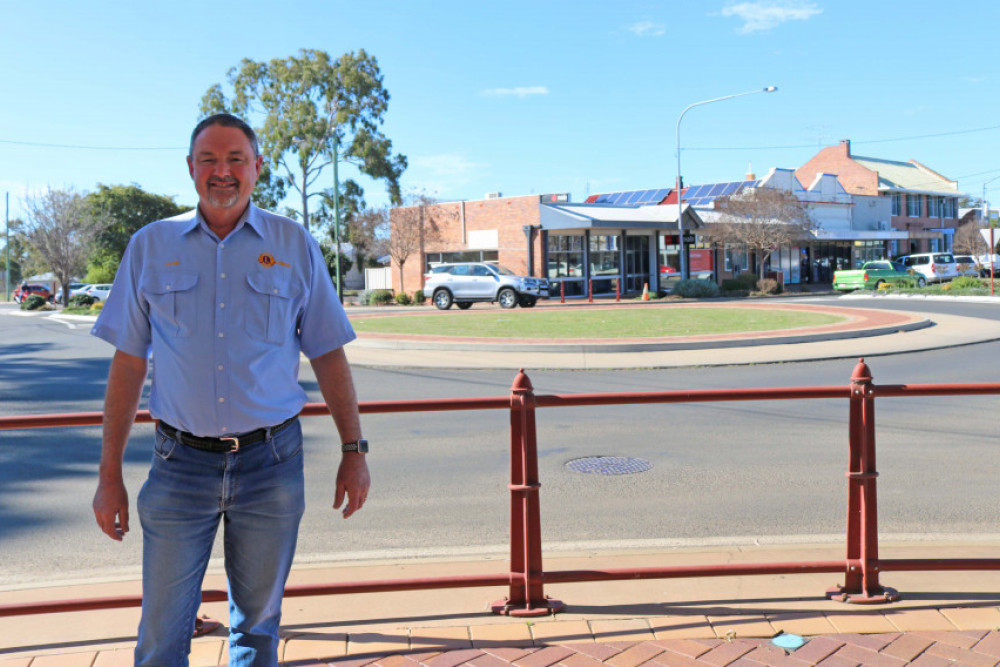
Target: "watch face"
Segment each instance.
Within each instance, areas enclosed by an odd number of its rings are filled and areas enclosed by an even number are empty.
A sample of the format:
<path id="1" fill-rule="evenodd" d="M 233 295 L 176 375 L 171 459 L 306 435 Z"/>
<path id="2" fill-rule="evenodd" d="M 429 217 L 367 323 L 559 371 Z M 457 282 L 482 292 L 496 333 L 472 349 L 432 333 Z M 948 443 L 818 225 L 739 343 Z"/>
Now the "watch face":
<path id="1" fill-rule="evenodd" d="M 368 453 L 368 442 L 364 439 L 359 439 L 358 441 L 342 444 L 342 452 L 351 452 Z"/>

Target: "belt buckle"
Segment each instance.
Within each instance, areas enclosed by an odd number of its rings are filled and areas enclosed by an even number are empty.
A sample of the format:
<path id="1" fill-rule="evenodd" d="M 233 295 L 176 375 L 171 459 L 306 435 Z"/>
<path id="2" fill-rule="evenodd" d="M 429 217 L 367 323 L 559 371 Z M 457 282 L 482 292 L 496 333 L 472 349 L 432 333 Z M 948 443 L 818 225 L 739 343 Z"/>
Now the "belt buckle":
<path id="1" fill-rule="evenodd" d="M 238 452 L 240 447 L 240 442 L 238 437 L 221 437 L 218 439 L 225 441 L 231 441 L 234 443 L 227 453 L 231 453 Z"/>

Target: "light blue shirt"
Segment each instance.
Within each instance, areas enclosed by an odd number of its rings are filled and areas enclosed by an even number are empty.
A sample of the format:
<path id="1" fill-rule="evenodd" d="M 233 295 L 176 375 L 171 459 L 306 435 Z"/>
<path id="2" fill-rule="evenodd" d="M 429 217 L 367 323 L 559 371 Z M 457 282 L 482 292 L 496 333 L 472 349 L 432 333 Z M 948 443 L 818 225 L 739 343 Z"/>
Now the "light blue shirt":
<path id="1" fill-rule="evenodd" d="M 298 382 L 300 351 L 312 360 L 352 341 L 356 337 L 334 289 L 318 244 L 300 224 L 251 205 L 233 231 L 220 242 L 196 210 L 144 226 L 131 238 L 109 295 L 91 333 L 125 353 L 144 358 L 152 354 L 152 386 L 148 408 L 154 417 L 195 435 L 217 437 L 275 425 L 298 413 L 308 398 Z"/>

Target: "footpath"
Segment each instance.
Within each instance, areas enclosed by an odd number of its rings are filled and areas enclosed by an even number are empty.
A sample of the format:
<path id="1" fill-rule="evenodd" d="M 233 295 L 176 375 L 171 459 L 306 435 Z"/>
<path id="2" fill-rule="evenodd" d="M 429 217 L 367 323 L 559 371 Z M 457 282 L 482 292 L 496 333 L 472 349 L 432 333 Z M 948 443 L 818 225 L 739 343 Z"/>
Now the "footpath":
<path id="1" fill-rule="evenodd" d="M 1000 665 L 1000 572 L 899 572 L 880 572 L 880 583 L 900 591 L 900 601 L 876 605 L 854 605 L 826 598 L 826 589 L 844 583 L 843 574 L 759 575 L 548 584 L 544 593 L 567 604 L 560 614 L 531 619 L 492 615 L 489 605 L 506 595 L 506 588 L 468 588 L 287 598 L 284 608 L 280 657 L 283 665 L 339 665 L 345 667 L 458 667 L 551 667 L 713 665 L 853 665 Z M 441 349 L 416 341 L 359 340 L 347 349 L 353 364 L 467 368 L 621 368 L 775 362 L 792 359 L 853 358 L 977 343 L 1000 338 L 995 322 L 973 318 L 920 314 L 916 303 L 911 314 L 852 319 L 854 329 L 796 333 L 800 342 L 750 340 L 720 348 L 718 341 L 661 342 L 665 349 L 623 349 L 620 341 L 591 342 L 578 349 L 536 351 L 524 340 L 506 349 L 476 349 L 476 341 L 456 341 L 456 349 Z M 137 608 L 0 617 L 0 667 L 109 667 L 132 664 Z M 843 560 L 843 544 L 800 544 L 774 540 L 696 546 L 546 554 L 545 571 Z M 425 558 L 295 566 L 289 585 L 484 574 L 507 572 L 507 561 L 492 554 L 481 557 Z M 967 536 L 939 542 L 908 541 L 879 544 L 882 558 L 994 558 L 1000 546 L 985 537 Z M 139 594 L 139 582 L 132 579 L 47 588 L 9 589 L 0 593 L 0 605 Z M 208 666 L 227 664 L 226 603 L 208 603 L 200 610 L 223 625 L 193 642 L 191 665 Z M 205 589 L 225 588 L 221 573 L 209 573 Z"/>

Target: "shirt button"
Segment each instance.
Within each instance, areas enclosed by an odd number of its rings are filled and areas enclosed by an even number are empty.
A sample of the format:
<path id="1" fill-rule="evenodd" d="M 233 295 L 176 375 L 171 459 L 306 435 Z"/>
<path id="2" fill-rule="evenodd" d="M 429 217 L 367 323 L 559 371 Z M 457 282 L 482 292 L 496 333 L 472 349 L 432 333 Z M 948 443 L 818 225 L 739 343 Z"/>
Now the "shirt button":
<path id="1" fill-rule="evenodd" d="M 225 303 L 220 303 L 220 308 L 225 308 Z"/>
<path id="2" fill-rule="evenodd" d="M 217 370 L 221 371 L 224 370 L 224 366 L 220 364 L 217 366 Z"/>
<path id="3" fill-rule="evenodd" d="M 219 247 L 220 249 L 224 249 L 225 248 L 225 244 L 224 243 L 220 243 Z"/>
<path id="4" fill-rule="evenodd" d="M 219 338 L 224 338 L 225 334 L 223 332 L 219 332 L 218 335 Z"/>
<path id="5" fill-rule="evenodd" d="M 165 286 L 165 289 L 169 290 L 173 287 L 169 284 Z"/>
<path id="6" fill-rule="evenodd" d="M 273 293 L 278 293 L 278 289 L 276 288 L 274 288 L 273 291 Z"/>
<path id="7" fill-rule="evenodd" d="M 219 397 L 218 400 L 219 403 L 223 403 L 225 402 L 225 398 L 223 397 Z"/>
<path id="8" fill-rule="evenodd" d="M 224 279 L 227 277 L 226 274 L 227 273 L 221 273 L 220 276 L 223 280 Z"/>

